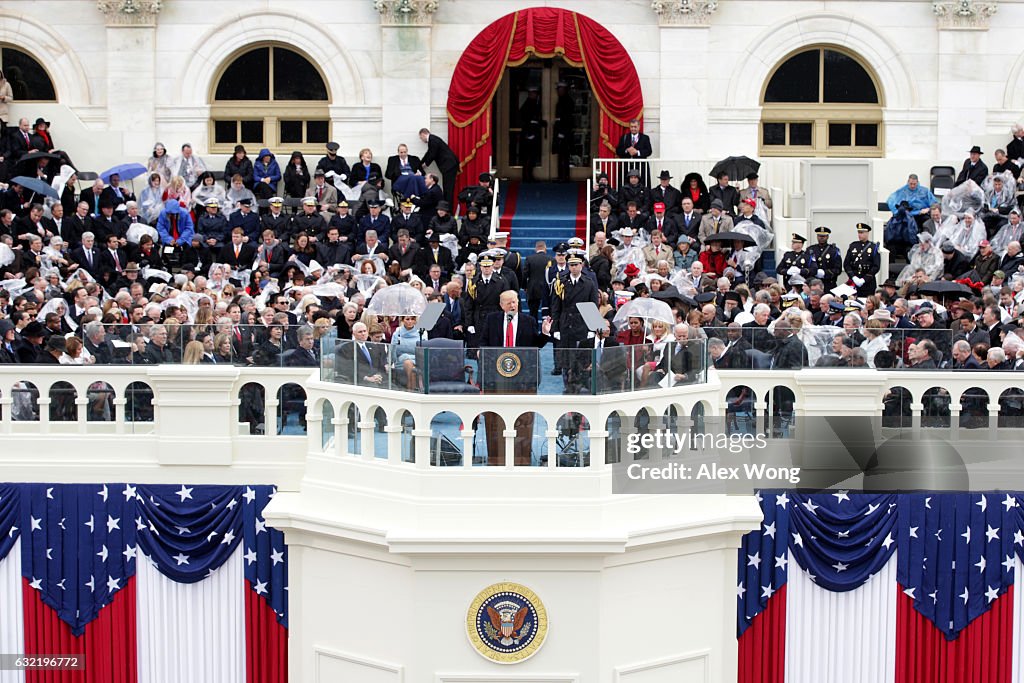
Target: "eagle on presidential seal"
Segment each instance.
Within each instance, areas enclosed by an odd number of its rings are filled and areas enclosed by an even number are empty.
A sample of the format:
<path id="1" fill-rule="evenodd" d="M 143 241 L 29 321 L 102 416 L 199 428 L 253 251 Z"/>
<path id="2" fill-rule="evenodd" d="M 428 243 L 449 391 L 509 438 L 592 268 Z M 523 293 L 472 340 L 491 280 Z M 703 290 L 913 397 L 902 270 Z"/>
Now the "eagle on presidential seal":
<path id="1" fill-rule="evenodd" d="M 489 627 L 484 626 L 488 637 L 499 642 L 504 647 L 518 645 L 520 641 L 528 636 L 532 627 L 532 623 L 525 621 L 530 611 L 528 606 L 520 606 L 514 602 L 506 600 L 498 603 L 493 607 L 487 605 L 486 609 L 490 622 Z"/>

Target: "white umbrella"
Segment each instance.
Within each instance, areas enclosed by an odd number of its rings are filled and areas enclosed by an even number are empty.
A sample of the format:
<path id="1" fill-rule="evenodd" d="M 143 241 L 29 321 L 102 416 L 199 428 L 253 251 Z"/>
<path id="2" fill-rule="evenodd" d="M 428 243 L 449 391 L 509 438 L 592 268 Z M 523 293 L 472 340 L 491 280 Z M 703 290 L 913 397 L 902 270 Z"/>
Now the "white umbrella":
<path id="1" fill-rule="evenodd" d="M 662 301 L 648 297 L 642 297 L 633 299 L 619 308 L 612 322 L 618 327 L 623 329 L 628 323 L 629 318 L 634 317 L 641 318 L 649 323 L 653 320 L 660 320 L 665 322 L 670 326 L 675 324 L 675 315 L 670 305 Z"/>
<path id="2" fill-rule="evenodd" d="M 377 315 L 394 316 L 421 316 L 426 307 L 426 299 L 420 291 L 405 283 L 399 283 L 383 289 L 375 293 L 366 308 L 369 312 Z"/>

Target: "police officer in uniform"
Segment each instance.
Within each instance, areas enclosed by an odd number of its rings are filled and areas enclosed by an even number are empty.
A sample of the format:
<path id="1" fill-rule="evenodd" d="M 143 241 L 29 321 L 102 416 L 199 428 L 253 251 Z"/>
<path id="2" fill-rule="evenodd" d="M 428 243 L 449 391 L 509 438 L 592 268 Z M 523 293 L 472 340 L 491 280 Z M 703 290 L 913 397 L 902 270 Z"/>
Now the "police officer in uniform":
<path id="1" fill-rule="evenodd" d="M 857 230 L 858 240 L 849 246 L 843 265 L 844 269 L 856 287 L 858 296 L 869 296 L 875 293 L 877 286 L 876 276 L 880 269 L 880 256 L 878 243 L 870 241 L 871 226 L 864 223 L 857 223 Z"/>
<path id="2" fill-rule="evenodd" d="M 576 254 L 568 258 L 568 274 L 562 274 L 553 282 L 551 303 L 552 335 L 556 340 L 556 374 L 561 374 L 561 369 L 570 367 L 572 356 L 564 350 L 575 349 L 587 338 L 589 330 L 575 304 L 590 301 L 596 305 L 599 300 L 599 291 L 593 280 L 583 275 L 583 259 Z"/>
<path id="3" fill-rule="evenodd" d="M 468 284 L 467 288 L 464 315 L 468 335 L 467 344 L 472 348 L 479 347 L 479 341 L 484 335 L 483 325 L 489 314 L 500 311 L 500 296 L 502 292 L 509 288 L 507 282 L 498 274 L 494 272 L 494 260 L 488 256 L 484 256 L 478 261 L 479 271 L 475 278 Z"/>
<path id="4" fill-rule="evenodd" d="M 570 181 L 570 160 L 575 124 L 575 101 L 569 93 L 568 83 L 560 80 L 556 85 L 556 90 L 558 97 L 555 112 L 555 120 L 553 126 L 552 153 L 558 155 L 558 181 L 563 182 Z"/>
<path id="5" fill-rule="evenodd" d="M 807 250 L 809 258 L 809 271 L 811 276 L 822 280 L 826 291 L 833 289 L 837 284 L 837 280 L 843 269 L 843 256 L 837 246 L 828 242 L 831 231 L 829 227 L 821 226 L 815 229 L 817 244 L 813 245 Z"/>
<path id="6" fill-rule="evenodd" d="M 542 117 L 541 103 L 539 97 L 539 88 L 532 86 L 528 89 L 527 98 L 521 106 L 519 112 L 521 130 L 520 139 L 520 159 L 523 169 L 523 182 L 534 182 L 534 167 L 540 160 L 541 156 L 543 132 L 546 128 L 546 122 Z"/>
<path id="7" fill-rule="evenodd" d="M 792 250 L 785 253 L 779 262 L 776 270 L 777 275 L 784 286 L 788 289 L 789 286 L 787 282 L 790 269 L 794 267 L 798 268 L 802 277 L 806 278 L 809 274 L 809 255 L 803 248 L 807 238 L 793 232 L 791 242 Z"/>

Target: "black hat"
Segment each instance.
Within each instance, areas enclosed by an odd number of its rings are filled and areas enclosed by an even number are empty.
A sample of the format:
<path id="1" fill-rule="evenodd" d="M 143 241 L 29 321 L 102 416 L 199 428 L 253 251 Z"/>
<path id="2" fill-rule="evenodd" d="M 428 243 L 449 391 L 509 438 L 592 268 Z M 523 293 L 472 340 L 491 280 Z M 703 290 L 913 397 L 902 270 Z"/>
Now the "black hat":
<path id="1" fill-rule="evenodd" d="M 440 243 L 440 238 L 439 233 L 433 230 L 427 238 L 428 243 Z"/>
<path id="2" fill-rule="evenodd" d="M 367 208 L 378 208 L 381 206 L 381 202 L 376 199 L 370 199 L 366 201 Z"/>
<path id="3" fill-rule="evenodd" d="M 758 179 L 759 175 L 755 172 L 751 172 L 746 175 L 746 179 L 749 180 Z"/>
<path id="4" fill-rule="evenodd" d="M 569 248 L 567 243 L 563 242 L 555 246 L 553 250 L 555 254 L 566 254 Z"/>
<path id="5" fill-rule="evenodd" d="M 672 177 L 669 171 L 667 170 L 662 170 L 659 176 L 659 179 L 672 179 Z"/>
<path id="6" fill-rule="evenodd" d="M 635 177 L 639 178 L 640 174 L 639 170 L 635 169 L 629 169 L 627 173 L 628 178 L 629 177 Z"/>
<path id="7" fill-rule="evenodd" d="M 480 213 L 480 209 L 475 203 L 471 203 L 471 204 L 467 206 L 466 210 L 467 216 L 471 212 L 478 214 Z"/>
<path id="8" fill-rule="evenodd" d="M 45 336 L 45 326 L 40 322 L 36 320 L 29 322 L 21 333 L 24 338 L 41 337 Z"/>
<path id="9" fill-rule="evenodd" d="M 807 241 L 805 237 L 796 233 L 792 233 L 791 241 L 804 243 Z"/>
<path id="10" fill-rule="evenodd" d="M 243 145 L 239 144 L 234 147 L 234 152 L 236 153 L 240 152 L 245 153 L 246 151 Z"/>
<path id="11" fill-rule="evenodd" d="M 238 201 L 239 204 L 243 205 L 248 206 L 252 204 L 252 198 L 246 197 L 239 200 Z"/>
<path id="12" fill-rule="evenodd" d="M 314 177 L 325 176 L 325 171 L 321 168 L 317 168 L 314 173 Z"/>
<path id="13" fill-rule="evenodd" d="M 57 334 L 53 334 L 46 341 L 46 348 L 49 350 L 57 350 L 63 352 L 66 350 L 66 340 L 64 336 Z"/>
<path id="14" fill-rule="evenodd" d="M 717 198 L 711 201 L 710 208 L 716 208 L 720 210 L 724 210 L 724 205 L 721 200 Z"/>
<path id="15" fill-rule="evenodd" d="M 110 199 L 101 199 L 99 206 L 100 209 L 107 208 L 116 209 L 117 203 Z"/>
<path id="16" fill-rule="evenodd" d="M 51 125 L 50 122 L 41 117 L 37 118 L 37 119 L 33 125 L 34 128 L 38 127 L 40 124 L 44 124 L 48 127 Z"/>
<path id="17" fill-rule="evenodd" d="M 723 301 L 732 301 L 736 303 L 741 303 L 742 299 L 739 293 L 735 291 L 727 291 L 723 296 Z"/>
<path id="18" fill-rule="evenodd" d="M 978 145 L 974 145 L 969 151 L 969 153 L 974 153 L 983 154 L 983 153 L 981 149 Z"/>
<path id="19" fill-rule="evenodd" d="M 479 182 L 491 182 L 492 178 L 491 174 L 487 172 L 482 172 L 479 176 Z"/>
<path id="20" fill-rule="evenodd" d="M 603 179 L 608 181 L 609 177 L 606 172 L 602 172 L 598 174 L 597 179 L 599 181 Z"/>
<path id="21" fill-rule="evenodd" d="M 896 283 L 892 278 L 889 278 L 880 286 L 885 287 L 890 287 L 897 288 L 897 284 Z"/>
<path id="22" fill-rule="evenodd" d="M 712 292 L 704 292 L 697 295 L 693 297 L 695 301 L 699 304 L 705 304 L 713 302 L 716 298 L 716 293 Z"/>
<path id="23" fill-rule="evenodd" d="M 872 229 L 870 225 L 866 223 L 857 223 L 856 228 L 857 232 L 870 232 Z"/>
<path id="24" fill-rule="evenodd" d="M 830 235 L 831 231 L 829 227 L 823 226 L 819 226 L 814 231 L 816 235 Z"/>
<path id="25" fill-rule="evenodd" d="M 438 202 L 437 207 L 438 210 L 450 211 L 450 203 L 446 200 L 442 200 Z"/>
<path id="26" fill-rule="evenodd" d="M 326 148 L 326 149 L 330 151 L 335 152 L 340 148 L 340 145 L 336 142 L 331 141 L 327 143 Z"/>

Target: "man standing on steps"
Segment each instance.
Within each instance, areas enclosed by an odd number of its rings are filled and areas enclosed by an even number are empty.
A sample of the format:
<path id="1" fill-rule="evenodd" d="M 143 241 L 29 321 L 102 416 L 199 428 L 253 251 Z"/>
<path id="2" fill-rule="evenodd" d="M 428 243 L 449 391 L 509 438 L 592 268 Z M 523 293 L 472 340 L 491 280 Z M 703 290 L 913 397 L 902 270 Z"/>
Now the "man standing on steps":
<path id="1" fill-rule="evenodd" d="M 535 243 L 535 253 L 526 258 L 524 268 L 524 275 L 526 295 L 530 314 L 535 320 L 540 320 L 540 316 L 543 312 L 542 304 L 549 290 L 549 284 L 546 278 L 546 272 L 552 261 L 547 252 L 546 243 L 541 239 Z"/>
<path id="2" fill-rule="evenodd" d="M 553 127 L 552 152 L 558 155 L 558 182 L 570 182 L 570 161 L 575 123 L 575 101 L 569 93 L 568 83 L 560 81 L 555 85 L 558 98 L 555 111 L 555 119 Z"/>
<path id="3" fill-rule="evenodd" d="M 454 203 L 454 195 L 456 183 L 456 177 L 459 171 L 459 159 L 447 144 L 439 137 L 433 134 L 426 128 L 422 128 L 419 132 L 420 139 L 427 145 L 427 151 L 423 157 L 421 163 L 424 168 L 432 163 L 436 164 L 441 173 L 444 197 L 450 204 Z"/>
<path id="4" fill-rule="evenodd" d="M 527 97 L 519 109 L 519 118 L 521 129 L 519 146 L 521 163 L 523 171 L 522 180 L 526 183 L 534 183 L 534 168 L 540 160 L 542 148 L 542 137 L 547 124 L 543 119 L 538 86 L 529 86 Z"/>

